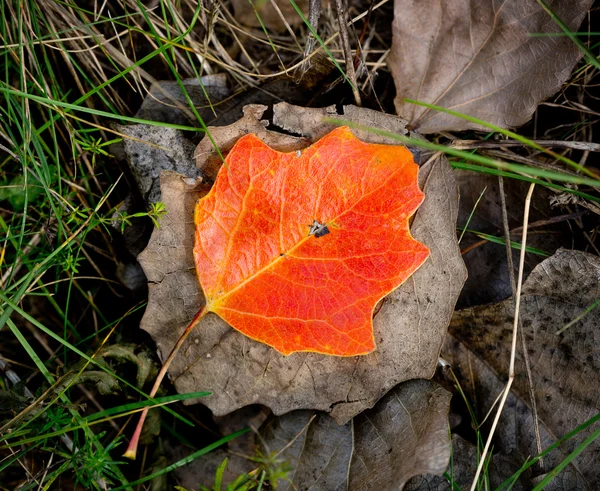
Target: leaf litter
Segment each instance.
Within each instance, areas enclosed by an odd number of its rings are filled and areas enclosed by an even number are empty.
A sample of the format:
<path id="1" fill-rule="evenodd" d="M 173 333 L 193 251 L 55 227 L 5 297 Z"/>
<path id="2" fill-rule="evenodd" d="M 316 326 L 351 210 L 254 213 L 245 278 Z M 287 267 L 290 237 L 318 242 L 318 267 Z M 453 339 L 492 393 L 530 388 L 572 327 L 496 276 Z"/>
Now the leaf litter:
<path id="1" fill-rule="evenodd" d="M 525 336 L 533 375 L 532 379 L 543 450 L 600 412 L 600 404 L 597 395 L 600 390 L 600 356 L 598 352 L 600 311 L 594 309 L 561 334 L 556 334 L 563 326 L 581 314 L 600 297 L 600 258 L 584 252 L 562 249 L 535 267 L 523 285 L 520 314 L 522 321 L 521 334 Z M 509 361 L 514 303 L 512 298 L 498 303 L 457 311 L 453 317 L 441 354 L 451 365 L 468 399 L 474 407 L 477 421 L 481 423 L 503 387 Z M 500 485 L 527 461 L 538 454 L 527 381 L 522 354 L 517 353 L 517 375 L 500 421 L 494 442 L 494 462 L 489 475 L 493 488 Z M 600 443 L 596 440 L 555 479 L 549 489 L 580 489 L 593 490 L 600 477 L 597 459 Z M 543 475 L 549 472 L 589 435 L 589 429 L 562 443 L 556 450 L 543 457 L 543 466 L 538 463 L 522 475 L 518 482 L 521 489 L 532 489 Z M 459 447 L 454 447 L 453 461 L 464 469 L 472 459 L 475 446 L 464 440 Z M 440 489 L 436 486 L 447 485 L 442 478 L 429 476 L 422 479 L 414 479 L 409 489 Z M 475 470 L 473 466 L 469 475 L 456 471 L 460 483 L 470 484 Z M 458 431 L 468 438 L 470 423 L 466 420 Z M 454 386 L 454 381 L 446 371 L 441 377 L 447 386 Z M 483 432 L 490 427 L 487 420 Z"/>
<path id="2" fill-rule="evenodd" d="M 241 339 L 230 340 L 231 329 L 207 318 L 206 326 L 199 326 L 202 330 L 202 335 L 196 338 L 192 338 L 184 348 L 188 355 L 186 360 L 174 365 L 170 372 L 179 391 L 188 391 L 190 387 L 206 389 L 207 383 L 212 387 L 217 387 L 216 391 L 223 391 L 221 399 L 211 406 L 212 401 L 206 401 L 216 414 L 226 414 L 238 407 L 243 407 L 253 402 L 260 402 L 270 407 L 278 414 L 298 408 L 309 407 L 320 409 L 330 412 L 338 422 L 347 422 L 354 416 L 374 404 L 381 395 L 403 377 L 395 378 L 401 371 L 389 370 L 385 363 L 388 359 L 385 356 L 381 367 L 379 358 L 374 362 L 381 374 L 381 378 L 385 378 L 392 374 L 392 383 L 386 388 L 370 392 L 359 362 L 352 367 L 353 377 L 357 374 L 363 393 L 357 390 L 352 380 L 349 384 L 347 380 L 340 376 L 340 372 L 350 367 L 341 367 L 330 374 L 330 366 L 309 357 L 300 364 L 291 366 L 283 364 L 281 359 L 271 358 L 271 353 L 256 351 L 256 347 Z M 526 63 L 504 72 L 493 69 L 493 63 L 500 64 L 496 68 L 508 66 L 502 56 L 490 57 L 491 69 L 485 69 L 496 77 L 490 82 L 490 77 L 478 77 L 477 73 L 482 72 L 478 56 L 474 56 L 467 69 L 462 71 L 458 78 L 449 82 L 450 88 L 444 92 L 442 98 L 435 92 L 447 83 L 448 77 L 441 71 L 423 71 L 423 65 L 404 63 L 403 70 L 415 70 L 423 74 L 421 89 L 430 87 L 434 89 L 417 94 L 410 93 L 410 84 L 406 84 L 406 78 L 399 77 L 397 70 L 394 74 L 396 81 L 403 80 L 403 89 L 409 87 L 409 92 L 403 95 L 454 108 L 502 126 L 517 126 L 528 120 L 539 102 L 557 90 L 563 81 L 560 77 L 566 79 L 573 65 L 579 58 L 579 54 L 559 38 L 533 38 L 521 43 L 527 51 L 523 57 L 542 74 L 547 73 L 538 79 L 531 77 L 532 85 L 531 98 L 525 99 L 519 96 L 519 91 L 514 89 L 518 84 L 518 78 L 527 79 L 519 71 Z M 192 180 L 186 179 L 181 176 L 167 173 L 161 185 L 166 196 L 171 195 L 173 201 L 170 208 L 176 211 L 172 224 L 175 228 L 162 237 L 153 237 L 153 247 L 157 247 L 156 255 L 162 252 L 165 265 L 159 266 L 151 261 L 148 265 L 151 290 L 151 299 L 154 291 L 155 301 L 160 301 L 160 292 L 168 295 L 163 306 L 157 307 L 151 302 L 150 307 L 155 308 L 156 312 L 170 331 L 182 329 L 190 312 L 194 311 L 201 300 L 201 295 L 195 277 L 188 277 L 192 266 L 184 256 L 178 253 L 178 238 L 189 237 L 184 230 L 189 229 L 189 211 L 196 199 L 208 192 L 207 185 L 198 181 L 192 184 Z M 295 139 L 300 149 L 315 140 L 319 132 L 326 133 L 326 123 L 315 124 L 315 117 L 322 118 L 324 112 L 341 120 L 354 110 L 351 121 L 357 122 L 359 117 L 363 118 L 360 123 L 389 129 L 386 124 L 391 125 L 391 130 L 404 135 L 416 128 L 425 133 L 437 131 L 441 129 L 458 130 L 465 128 L 477 128 L 473 124 L 442 114 L 435 114 L 431 111 L 417 108 L 415 114 L 398 108 L 400 113 L 407 117 L 408 122 L 397 117 L 389 117 L 378 112 L 357 108 L 346 106 L 343 115 L 336 114 L 335 108 L 312 109 L 304 108 L 293 108 L 289 111 L 286 103 L 275 105 L 273 120 L 274 125 L 300 137 L 287 136 L 292 145 Z M 506 3 L 506 12 L 502 12 L 499 23 L 493 26 L 492 34 L 483 46 L 483 51 L 494 48 L 496 42 L 504 43 L 500 33 L 508 33 L 509 42 L 519 38 L 524 32 L 510 32 L 514 26 L 507 28 L 501 24 L 509 19 L 521 18 L 522 12 L 517 12 L 516 17 L 513 3 Z M 506 477 L 508 470 L 516 468 L 524 462 L 527 456 L 537 453 L 533 450 L 528 454 L 514 449 L 520 448 L 513 436 L 512 453 L 510 457 L 503 451 L 493 456 L 491 467 L 499 471 L 492 475 Z M 559 7 L 551 5 L 564 20 L 576 27 L 580 21 L 579 13 L 584 11 L 589 2 L 565 2 Z M 579 470 L 573 466 L 552 483 L 558 489 L 580 486 L 585 481 Z M 531 415 L 527 416 L 526 395 L 518 396 L 511 394 L 508 400 L 509 411 L 520 404 L 520 413 L 513 419 L 527 421 L 531 433 Z M 554 31 L 557 27 L 549 22 L 541 23 L 537 4 L 533 2 L 524 9 L 530 9 L 532 24 L 542 32 Z M 218 160 L 215 165 L 214 154 L 212 168 L 207 158 L 200 157 L 199 162 L 200 172 L 208 183 L 218 170 Z M 437 174 L 430 169 L 435 167 L 439 175 L 445 159 L 441 158 L 434 162 L 430 162 L 423 168 L 427 175 L 422 181 L 422 187 Z M 498 101 L 498 95 L 492 89 L 487 95 L 485 91 L 504 78 L 516 77 L 514 83 L 509 83 L 506 90 L 502 92 L 503 99 Z M 409 484 L 409 489 L 421 489 L 414 484 L 419 480 L 432 486 L 422 489 L 429 489 L 443 484 L 438 480 L 426 477 L 413 479 Z M 446 174 L 450 179 L 439 178 L 435 181 L 438 187 L 450 185 L 451 190 L 446 190 L 446 196 L 453 196 L 456 187 L 450 174 Z M 172 334 L 171 340 L 156 338 L 160 352 L 167 353 L 177 336 Z M 455 434 L 454 439 L 458 449 L 468 449 L 468 453 L 473 454 L 471 444 Z M 484 382 L 490 369 L 487 363 L 477 361 L 481 376 L 475 382 Z M 496 374 L 497 388 L 493 390 L 474 384 L 482 393 L 496 396 L 502 385 Z M 313 392 L 322 392 L 321 396 L 305 397 L 305 393 L 310 389 L 311 383 L 306 384 L 303 370 L 309 373 L 311 379 Z M 469 104 L 464 101 L 471 101 L 472 91 L 480 88 L 482 103 Z M 532 474 L 524 474 L 528 484 L 539 482 L 541 469 Z M 515 430 L 509 426 L 501 435 L 512 432 L 520 435 L 525 434 L 526 424 L 521 421 L 521 427 Z M 554 441 L 558 435 L 550 433 L 543 425 L 542 434 L 544 442 Z M 253 118 L 268 133 L 277 133 L 266 129 L 267 123 L 260 120 L 263 113 L 259 110 Z M 348 391 L 331 392 L 324 389 L 340 383 Z M 421 209 L 415 218 L 413 228 L 418 227 L 425 218 Z M 391 295 L 383 303 L 382 311 L 390 308 L 390 315 L 394 310 L 388 305 L 394 303 Z M 447 256 L 441 253 L 436 257 L 432 255 L 432 260 L 452 260 L 453 255 Z M 150 332 L 155 328 L 152 320 L 148 320 L 146 315 L 144 322 Z M 355 400 L 348 396 L 355 394 L 362 396 L 365 391 L 367 395 L 366 400 Z M 574 424 L 567 422 L 560 429 L 564 433 L 573 428 Z M 179 206 L 174 201 L 176 197 L 184 196 L 185 205 Z M 435 41 L 442 49 L 436 50 L 443 52 L 443 46 L 449 47 L 451 43 L 443 42 Z M 547 50 L 551 55 L 539 56 L 535 49 Z M 471 395 L 474 399 L 484 399 L 475 389 Z M 455 267 L 452 273 L 464 275 L 464 269 Z M 334 400 L 328 407 L 322 406 L 323 399 Z M 455 210 L 450 212 L 450 222 L 454 224 L 455 214 Z M 417 298 L 422 298 L 423 291 L 416 288 Z M 405 10 L 402 15 L 406 19 L 410 18 L 409 11 Z M 211 128 L 213 134 L 220 135 L 220 129 Z M 403 0 L 397 0 L 396 9 L 404 4 Z M 481 406 L 487 408 L 491 406 L 491 399 Z M 395 37 L 393 51 L 400 44 Z M 285 377 L 285 371 L 294 373 L 292 377 Z M 407 58 L 413 62 L 418 58 L 412 55 Z M 374 318 L 377 329 L 379 312 Z M 203 369 L 191 373 L 197 365 Z M 451 106 L 456 99 L 461 106 Z M 411 44 L 404 39 L 402 43 L 407 47 Z M 453 342 L 453 337 L 449 335 L 447 343 Z M 323 373 L 327 374 L 327 379 L 319 378 Z M 414 375 L 429 377 L 433 370 L 424 375 Z M 396 107 L 402 95 L 400 89 Z M 472 83 L 473 76 L 480 84 Z M 435 252 L 443 252 L 444 248 L 438 248 Z M 422 230 L 425 234 L 428 230 L 426 225 Z M 201 336 L 210 336 L 208 342 Z M 508 344 L 508 335 L 502 341 Z M 354 418 L 349 424 L 354 424 L 358 418 Z M 453 4 L 448 4 L 450 9 L 456 8 Z M 559 9 L 563 7 L 570 12 L 564 12 Z M 442 37 L 449 34 L 442 30 Z M 153 273 L 157 273 L 153 280 L 150 277 Z M 278 401 L 278 394 L 282 394 L 281 401 Z M 161 284 L 168 282 L 171 288 Z M 319 414 L 319 418 L 325 418 L 324 414 Z M 171 316 L 178 320 L 173 323 Z M 464 368 L 463 374 L 470 373 Z M 457 357 L 457 367 L 461 360 Z M 466 464 L 462 468 L 466 469 L 470 466 Z M 469 481 L 459 481 L 467 485 Z M 492 291 L 491 297 L 498 294 Z M 208 382 L 207 375 L 213 378 Z M 184 268 L 188 269 L 186 278 Z M 545 471 L 550 469 L 546 463 Z M 227 359 L 233 364 L 228 366 Z M 392 65 L 392 71 L 398 68 Z M 429 366 L 434 366 L 430 359 Z M 438 204 L 445 202 L 439 199 Z M 529 441 L 534 442 L 532 435 Z M 464 19 L 456 19 L 459 23 Z M 534 43 L 541 39 L 542 43 Z M 557 73 L 561 76 L 553 78 Z M 181 291 L 173 292 L 181 287 Z M 195 381 L 201 385 L 193 385 Z M 503 416 L 503 424 L 507 418 Z M 464 460 L 457 463 L 465 464 Z M 340 399 L 339 394 L 345 394 Z M 219 361 L 211 365 L 212 361 Z M 501 365 L 506 368 L 507 363 Z M 521 483 L 517 483 L 517 490 Z M 316 371 L 317 378 L 313 377 Z M 375 397 L 374 392 L 380 395 Z M 422 241 L 428 245 L 427 240 Z M 378 117 L 377 122 L 373 117 Z M 210 154 L 210 149 L 205 153 Z"/>
<path id="3" fill-rule="evenodd" d="M 374 319 L 374 331 L 378 349 L 372 354 L 355 358 L 342 358 L 306 353 L 284 357 L 269 347 L 251 340 L 237 332 L 216 316 L 208 314 L 182 347 L 169 372 L 179 392 L 189 392 L 192 387 L 212 392 L 212 396 L 202 401 L 217 415 L 224 415 L 249 404 L 260 403 L 281 414 L 298 409 L 317 409 L 329 412 L 341 424 L 371 406 L 392 387 L 405 380 L 431 377 L 435 369 L 440 346 L 458 295 L 465 279 L 464 266 L 457 247 L 455 230 L 458 196 L 451 170 L 444 157 L 426 163 L 420 169 L 420 186 L 426 197 L 416 214 L 411 228 L 413 236 L 431 249 L 431 257 L 404 285 L 387 296 Z M 148 246 L 139 258 L 149 281 L 149 304 L 141 325 L 153 336 L 163 357 L 167 355 L 203 301 L 193 268 L 193 209 L 195 201 L 207 190 L 202 184 L 196 185 L 173 173 L 166 173 L 161 181 L 162 197 L 168 213 L 160 228 L 155 230 Z M 214 138 L 229 128 L 210 128 Z"/>
<path id="4" fill-rule="evenodd" d="M 447 417 L 451 394 L 437 384 L 423 380 L 414 380 L 400 384 L 385 395 L 374 408 L 367 410 L 344 425 L 338 425 L 329 415 L 307 411 L 296 411 L 268 420 L 259 431 L 260 448 L 266 453 L 273 453 L 287 460 L 291 466 L 290 481 L 279 481 L 279 489 L 318 490 L 336 490 L 355 489 L 366 490 L 401 489 L 404 483 L 414 475 L 426 473 L 442 473 L 446 468 L 450 455 L 450 442 L 447 424 Z"/>

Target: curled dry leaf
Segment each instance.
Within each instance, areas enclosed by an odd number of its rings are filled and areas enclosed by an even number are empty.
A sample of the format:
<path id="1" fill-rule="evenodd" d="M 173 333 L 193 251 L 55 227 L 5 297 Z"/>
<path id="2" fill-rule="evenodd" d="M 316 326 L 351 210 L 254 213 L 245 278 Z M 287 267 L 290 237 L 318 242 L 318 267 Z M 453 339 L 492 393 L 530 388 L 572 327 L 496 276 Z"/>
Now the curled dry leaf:
<path id="1" fill-rule="evenodd" d="M 431 377 L 434 371 L 443 337 L 458 295 L 465 280 L 465 269 L 457 247 L 455 229 L 458 195 L 452 172 L 445 158 L 440 158 L 421 167 L 419 181 L 426 198 L 415 215 L 411 229 L 413 237 L 430 249 L 431 257 L 406 283 L 386 297 L 374 318 L 374 330 L 377 350 L 369 355 L 352 358 L 342 358 L 310 353 L 283 356 L 264 344 L 256 342 L 237 332 L 215 315 L 207 314 L 184 344 L 169 372 L 179 392 L 206 390 L 214 394 L 202 401 L 218 416 L 249 404 L 260 403 L 270 407 L 277 415 L 297 409 L 317 409 L 328 411 L 341 424 L 371 406 L 392 387 L 405 380 Z M 160 228 L 155 230 L 148 247 L 139 258 L 149 280 L 149 304 L 141 326 L 153 336 L 164 359 L 204 300 L 194 271 L 193 252 L 194 223 L 192 219 L 195 201 L 207 190 L 200 186 L 187 184 L 182 177 L 169 173 L 161 180 L 162 198 L 168 213 Z M 213 128 L 213 138 L 219 139 L 219 131 L 230 131 L 226 128 Z M 277 149 L 276 142 L 269 145 Z"/>
<path id="2" fill-rule="evenodd" d="M 503 127 L 517 127 L 528 121 L 539 103 L 554 94 L 568 78 L 574 65 L 583 56 L 578 47 L 566 36 L 531 36 L 535 34 L 563 33 L 561 29 L 535 0 L 477 1 L 451 0 L 395 0 L 392 47 L 388 62 L 397 90 L 395 103 L 398 114 L 408 119 L 412 127 L 423 134 L 450 130 L 479 129 L 478 124 L 403 101 L 406 98 L 430 103 L 460 112 Z M 555 0 L 546 2 L 571 31 L 576 32 L 593 0 Z"/>
<path id="3" fill-rule="evenodd" d="M 600 391 L 600 354 L 597 348 L 600 341 L 600 309 L 592 310 L 561 334 L 556 334 L 564 325 L 577 318 L 600 297 L 600 258 L 583 252 L 562 249 L 536 267 L 524 283 L 521 300 L 520 316 L 531 363 L 533 386 L 540 426 L 543 449 L 599 413 L 600 403 L 597 395 Z M 480 422 L 505 384 L 509 362 L 514 306 L 513 298 L 496 304 L 463 310 L 454 315 L 442 353 L 453 366 L 470 401 L 475 405 Z M 514 472 L 530 457 L 538 454 L 529 402 L 529 390 L 522 355 L 518 354 L 516 379 L 499 424 L 494 446 L 495 451 L 506 456 L 512 455 L 515 462 Z M 600 469 L 597 464 L 600 442 L 596 440 L 574 461 L 568 472 L 559 478 L 566 489 L 595 489 L 594 484 L 600 481 Z M 584 432 L 565 442 L 556 450 L 544 458 L 544 469 L 537 466 L 524 476 L 523 488 L 531 489 L 536 476 L 551 470 L 585 439 L 588 434 Z M 583 487 L 577 486 L 569 488 L 568 483 L 586 483 Z M 510 475 L 498 476 L 505 479 Z"/>
<path id="4" fill-rule="evenodd" d="M 259 441 L 265 453 L 277 455 L 291 464 L 290 481 L 280 481 L 278 489 L 284 490 L 290 489 L 323 491 L 352 489 L 385 491 L 402 489 L 405 482 L 417 473 L 441 474 L 449 463 L 450 445 L 447 422 L 450 399 L 450 393 L 434 383 L 422 380 L 414 380 L 400 384 L 383 397 L 374 408 L 366 411 L 345 425 L 339 425 L 326 414 L 309 411 L 296 411 L 271 419 L 261 428 Z"/>

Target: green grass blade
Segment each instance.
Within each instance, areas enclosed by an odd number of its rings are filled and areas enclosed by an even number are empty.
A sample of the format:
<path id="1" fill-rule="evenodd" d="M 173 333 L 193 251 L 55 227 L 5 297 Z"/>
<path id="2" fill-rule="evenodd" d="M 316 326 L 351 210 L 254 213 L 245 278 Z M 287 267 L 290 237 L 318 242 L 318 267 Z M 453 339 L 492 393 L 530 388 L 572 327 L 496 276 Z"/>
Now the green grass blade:
<path id="1" fill-rule="evenodd" d="M 560 464 L 547 474 L 545 478 L 537 485 L 533 489 L 533 491 L 541 491 L 566 467 L 586 449 L 591 444 L 600 436 L 600 428 L 598 428 L 590 435 L 567 456 Z"/>
<path id="2" fill-rule="evenodd" d="M 600 69 L 600 63 L 596 57 L 578 38 L 575 34 L 570 31 L 568 27 L 553 11 L 547 4 L 544 0 L 537 0 L 544 10 L 550 15 L 553 20 L 573 42 L 580 50 L 584 55 L 587 61 L 591 64 L 597 69 Z"/>
<path id="3" fill-rule="evenodd" d="M 410 99 L 404 99 L 402 101 L 435 110 L 441 112 L 469 121 L 497 132 L 522 143 L 527 146 L 552 156 L 568 165 L 574 169 L 587 175 L 593 178 L 597 177 L 593 172 L 570 159 L 548 149 L 531 140 L 516 133 L 493 124 L 471 116 L 435 105 Z"/>
<path id="4" fill-rule="evenodd" d="M 229 435 L 193 453 L 192 454 L 161 470 L 146 476 L 141 479 L 129 483 L 130 486 L 136 486 L 143 483 L 168 473 L 183 466 L 204 455 L 224 444 L 250 431 L 250 428 L 245 428 Z M 126 487 L 122 486 L 111 489 L 114 491 L 120 491 Z"/>

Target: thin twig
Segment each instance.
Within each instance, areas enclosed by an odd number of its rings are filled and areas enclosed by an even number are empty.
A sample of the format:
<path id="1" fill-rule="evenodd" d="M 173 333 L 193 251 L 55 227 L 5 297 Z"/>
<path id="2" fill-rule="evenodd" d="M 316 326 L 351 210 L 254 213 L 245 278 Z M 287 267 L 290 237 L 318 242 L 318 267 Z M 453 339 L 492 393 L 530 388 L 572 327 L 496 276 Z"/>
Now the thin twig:
<path id="1" fill-rule="evenodd" d="M 511 348 L 511 354 L 509 368 L 509 374 L 507 383 L 503 393 L 501 402 L 495 417 L 483 451 L 481 455 L 477 470 L 471 487 L 471 491 L 475 491 L 482 470 L 492 441 L 493 436 L 511 387 L 515 377 L 515 367 L 516 347 L 517 339 L 521 291 L 523 275 L 527 235 L 527 227 L 531 202 L 531 197 L 535 187 L 535 183 L 531 183 L 525 202 L 524 211 L 522 242 L 516 292 L 516 300 Z"/>
<path id="2" fill-rule="evenodd" d="M 356 78 L 356 75 L 349 38 L 346 16 L 347 9 L 344 0 L 335 0 L 335 4 L 337 12 L 339 28 L 340 28 L 340 38 L 346 62 L 346 72 L 348 79 L 352 85 L 352 89 L 356 105 L 361 106 L 361 100 Z M 369 10 L 370 12 L 372 9 L 372 5 Z"/>

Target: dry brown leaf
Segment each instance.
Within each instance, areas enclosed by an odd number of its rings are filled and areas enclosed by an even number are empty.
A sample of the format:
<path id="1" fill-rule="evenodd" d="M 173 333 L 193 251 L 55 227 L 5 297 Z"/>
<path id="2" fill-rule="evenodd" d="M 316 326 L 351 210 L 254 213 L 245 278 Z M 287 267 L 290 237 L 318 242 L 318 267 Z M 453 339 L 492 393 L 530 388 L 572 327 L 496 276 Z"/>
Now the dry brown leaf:
<path id="1" fill-rule="evenodd" d="M 545 448 L 599 412 L 600 372 L 599 332 L 600 310 L 593 310 L 562 334 L 555 334 L 561 327 L 581 314 L 600 297 L 600 258 L 583 252 L 562 249 L 536 267 L 524 283 L 521 301 L 520 316 L 531 362 L 534 390 L 539 418 L 542 444 Z M 505 383 L 510 351 L 514 305 L 513 298 L 499 303 L 455 312 L 442 354 L 450 362 L 481 421 Z M 506 456 L 513 456 L 515 466 L 538 453 L 535 441 L 527 380 L 521 354 L 519 354 L 516 379 L 499 424 L 494 444 L 495 451 Z M 597 463 L 600 442 L 595 441 L 573 462 L 573 466 L 553 486 L 564 485 L 565 489 L 593 489 L 600 478 L 600 468 Z M 533 468 L 533 476 L 550 471 L 587 436 L 584 432 L 562 444 L 560 449 L 544 458 L 544 469 Z M 525 481 L 524 488 L 531 489 L 532 481 Z M 505 480 L 509 475 L 499 476 Z M 578 486 L 569 488 L 574 482 Z"/>
<path id="2" fill-rule="evenodd" d="M 392 387 L 405 380 L 431 377 L 435 369 L 440 346 L 459 292 L 465 280 L 465 269 L 457 247 L 455 229 L 458 195 L 452 171 L 444 157 L 421 166 L 420 185 L 427 197 L 416 214 L 412 227 L 413 236 L 431 249 L 431 257 L 404 285 L 386 297 L 374 320 L 374 330 L 378 349 L 370 355 L 351 358 L 334 357 L 310 353 L 299 353 L 286 357 L 234 330 L 214 314 L 207 315 L 182 347 L 169 372 L 179 392 L 206 390 L 212 392 L 211 397 L 201 399 L 216 415 L 222 415 L 249 404 L 260 403 L 281 414 L 297 409 L 317 409 L 329 412 L 341 424 L 371 406 Z M 154 337 L 163 360 L 203 301 L 195 274 L 192 254 L 193 228 L 193 204 L 200 194 L 197 188 L 175 175 L 167 174 L 162 183 L 162 199 L 168 211 L 167 218 L 153 234 L 148 248 L 138 257 L 149 280 L 149 304 L 141 326 Z M 213 138 L 219 142 L 221 130 L 229 138 L 231 128 L 226 127 L 213 129 Z"/>
<path id="3" fill-rule="evenodd" d="M 231 0 L 236 20 L 247 26 L 261 28 L 261 21 L 267 29 L 277 31 L 283 31 L 285 27 L 282 17 L 286 20 L 289 25 L 293 27 L 303 24 L 303 20 L 296 11 L 291 2 L 284 0 Z M 296 0 L 296 3 L 306 18 L 308 15 L 308 0 Z"/>
<path id="4" fill-rule="evenodd" d="M 343 106 L 343 114 L 338 114 L 335 106 L 320 108 L 309 108 L 297 106 L 284 102 L 273 105 L 273 124 L 280 128 L 300 135 L 307 138 L 311 141 L 315 141 L 321 138 L 334 129 L 335 125 L 324 121 L 325 118 L 331 118 L 371 127 L 401 135 L 407 135 L 407 121 L 399 117 L 390 115 L 377 111 L 351 105 Z M 398 144 L 397 140 L 391 138 L 366 131 L 352 128 L 353 134 L 359 139 L 373 143 Z"/>
<path id="5" fill-rule="evenodd" d="M 280 481 L 278 489 L 319 490 L 400 490 L 408 479 L 419 473 L 442 473 L 446 468 L 450 455 L 450 446 L 447 423 L 450 393 L 430 381 L 414 380 L 400 384 L 383 397 L 374 408 L 366 411 L 345 425 L 339 425 L 327 415 L 310 411 L 297 411 L 269 420 L 260 431 L 262 445 L 267 453 L 280 453 L 278 457 L 287 459 L 292 467 L 289 477 L 291 481 Z"/>
<path id="6" fill-rule="evenodd" d="M 488 242 L 471 249 L 483 240 L 476 235 L 467 231 L 460 244 L 469 275 L 458 301 L 458 307 L 462 308 L 504 300 L 512 295 L 512 290 L 504 244 Z M 478 200 L 480 200 L 468 224 L 467 229 L 486 233 L 500 237 L 504 236 L 501 201 L 498 177 L 469 171 L 454 170 L 460 193 L 460 202 L 458 224 L 460 229 L 466 224 Z M 553 208 L 550 203 L 553 193 L 546 188 L 538 187 L 533 195 L 531 205 L 527 246 L 552 254 L 559 248 L 572 246 L 572 230 L 567 222 L 541 224 L 563 213 L 564 207 Z M 517 180 L 505 180 L 504 185 L 509 226 L 511 230 L 522 226 L 523 219 L 523 209 L 529 183 Z M 546 257 L 531 253 L 525 256 L 525 276 Z M 519 262 L 519 249 L 513 248 L 513 263 L 516 275 Z M 521 231 L 511 236 L 512 241 L 521 242 Z M 487 189 L 480 199 L 483 189 Z"/>
<path id="7" fill-rule="evenodd" d="M 146 125 L 124 125 L 117 127 L 119 132 L 130 137 L 123 140 L 124 145 L 132 173 L 137 183 L 142 196 L 147 202 L 152 203 L 160 200 L 160 189 L 159 176 L 162 171 L 172 171 L 184 174 L 190 177 L 195 177 L 201 174 L 190 163 L 194 150 L 193 144 L 183 136 L 183 131 L 171 128 L 165 128 Z"/>
<path id="8" fill-rule="evenodd" d="M 530 36 L 535 33 L 562 33 L 561 29 L 542 8 L 536 0 L 476 1 L 452 0 L 395 0 L 392 49 L 387 61 L 395 81 L 397 92 L 395 103 L 398 114 L 408 119 L 413 128 L 423 133 L 480 128 L 474 123 L 402 101 L 407 98 L 434 104 L 463 113 L 503 127 L 517 127 L 528 121 L 539 103 L 554 94 L 567 79 L 582 53 L 567 36 Z M 555 0 L 547 2 L 553 10 L 572 31 L 577 30 L 591 5 L 592 0 Z"/>
<path id="9" fill-rule="evenodd" d="M 181 81 L 187 93 L 183 95 L 179 82 L 170 80 L 162 81 L 157 81 L 152 84 L 141 106 L 136 114 L 137 118 L 176 124 L 199 126 L 198 119 L 191 110 L 187 98 L 188 97 L 192 100 L 200 117 L 205 121 L 214 118 L 213 110 L 220 106 L 216 103 L 223 101 L 231 94 L 227 86 L 227 74 L 222 74 L 206 75 L 199 78 L 185 79 Z M 216 105 L 211 108 L 211 104 Z"/>

